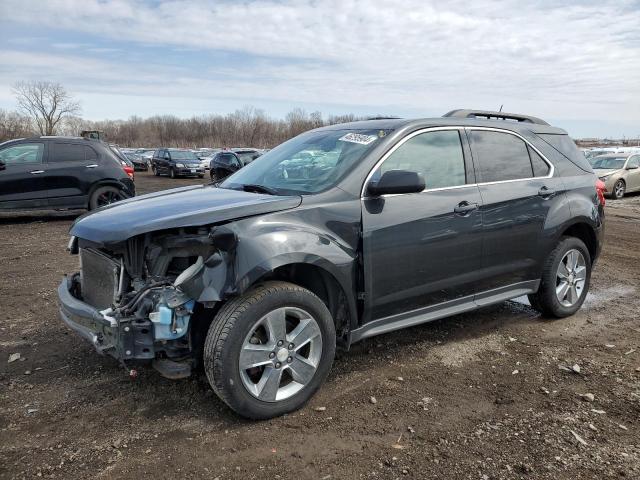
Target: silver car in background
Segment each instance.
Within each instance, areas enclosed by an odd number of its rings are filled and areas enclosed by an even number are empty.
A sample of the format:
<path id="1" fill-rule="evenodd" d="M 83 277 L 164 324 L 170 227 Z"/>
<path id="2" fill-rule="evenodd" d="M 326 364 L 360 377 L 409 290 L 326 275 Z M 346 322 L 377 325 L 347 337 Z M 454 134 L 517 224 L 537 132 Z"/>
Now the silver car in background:
<path id="1" fill-rule="evenodd" d="M 640 153 L 629 154 L 623 153 L 611 153 L 602 155 L 589 159 L 590 162 L 597 176 L 605 183 L 607 190 L 613 198 L 618 199 L 623 198 L 625 194 L 636 191 L 640 191 Z"/>

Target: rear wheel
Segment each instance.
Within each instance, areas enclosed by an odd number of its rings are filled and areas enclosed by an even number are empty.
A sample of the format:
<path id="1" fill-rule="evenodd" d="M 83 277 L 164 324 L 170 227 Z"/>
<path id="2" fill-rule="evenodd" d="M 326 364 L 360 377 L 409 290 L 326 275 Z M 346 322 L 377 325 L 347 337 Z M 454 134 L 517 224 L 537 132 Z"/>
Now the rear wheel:
<path id="1" fill-rule="evenodd" d="M 335 354 L 335 330 L 332 318 L 325 304 L 313 293 L 299 286 L 284 282 L 268 282 L 227 303 L 217 315 L 210 327 L 204 346 L 204 359 L 205 371 L 212 387 L 219 397 L 241 416 L 257 419 L 271 418 L 300 408 L 315 392 L 327 377 Z"/>
<path id="2" fill-rule="evenodd" d="M 93 210 L 127 198 L 127 196 L 122 190 L 112 186 L 104 186 L 98 188 L 93 192 L 89 201 L 89 209 Z"/>
<path id="3" fill-rule="evenodd" d="M 620 179 L 614 184 L 613 191 L 613 197 L 616 199 L 621 199 L 624 197 L 626 189 L 626 185 L 624 181 L 625 180 Z"/>
<path id="4" fill-rule="evenodd" d="M 545 264 L 538 292 L 528 296 L 532 307 L 546 316 L 560 318 L 572 315 L 580 308 L 586 297 L 590 283 L 591 267 L 591 260 L 589 252 L 585 245 L 580 239 L 573 237 L 564 237 L 548 258 Z"/>

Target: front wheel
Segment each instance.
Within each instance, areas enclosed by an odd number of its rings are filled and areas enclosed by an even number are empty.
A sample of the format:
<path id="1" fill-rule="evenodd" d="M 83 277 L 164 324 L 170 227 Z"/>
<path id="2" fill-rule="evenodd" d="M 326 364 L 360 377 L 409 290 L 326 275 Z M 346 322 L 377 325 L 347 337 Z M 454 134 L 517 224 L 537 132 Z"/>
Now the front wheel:
<path id="1" fill-rule="evenodd" d="M 204 346 L 204 358 L 205 372 L 212 387 L 221 399 L 240 415 L 254 419 L 267 419 L 298 409 L 313 395 L 327 377 L 335 355 L 335 327 L 330 313 L 324 303 L 310 291 L 296 285 L 284 282 L 268 282 L 253 289 L 242 296 L 229 301 L 221 310 L 211 324 Z"/>
<path id="2" fill-rule="evenodd" d="M 155 177 L 156 176 L 160 176 L 160 174 L 157 168 L 158 167 L 152 166 L 152 171 Z"/>
<path id="3" fill-rule="evenodd" d="M 172 167 L 170 170 L 170 178 L 174 179 L 177 178 L 177 175 L 174 169 Z"/>
<path id="4" fill-rule="evenodd" d="M 591 267 L 591 259 L 588 249 L 580 239 L 573 237 L 564 237 L 549 256 L 544 266 L 540 286 L 538 292 L 529 296 L 531 306 L 546 316 L 560 318 L 572 315 L 580 308 L 586 297 L 590 285 Z"/>
<path id="5" fill-rule="evenodd" d="M 624 180 L 620 179 L 614 184 L 613 191 L 613 197 L 616 199 L 621 199 L 624 197 L 626 188 L 626 184 L 625 184 Z"/>

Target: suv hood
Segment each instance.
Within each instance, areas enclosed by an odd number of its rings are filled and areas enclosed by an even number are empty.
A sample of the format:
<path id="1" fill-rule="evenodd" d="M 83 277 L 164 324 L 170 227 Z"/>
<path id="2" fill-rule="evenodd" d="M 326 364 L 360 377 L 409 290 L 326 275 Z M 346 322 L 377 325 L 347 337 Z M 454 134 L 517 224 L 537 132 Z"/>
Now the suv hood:
<path id="1" fill-rule="evenodd" d="M 218 188 L 211 186 L 190 186 L 158 192 L 127 199 L 87 214 L 77 219 L 70 230 L 71 235 L 102 245 L 118 243 L 140 234 L 167 229 L 191 226 L 207 225 L 245 217 L 295 208 L 301 203 L 302 198 L 298 196 L 277 196 Z"/>

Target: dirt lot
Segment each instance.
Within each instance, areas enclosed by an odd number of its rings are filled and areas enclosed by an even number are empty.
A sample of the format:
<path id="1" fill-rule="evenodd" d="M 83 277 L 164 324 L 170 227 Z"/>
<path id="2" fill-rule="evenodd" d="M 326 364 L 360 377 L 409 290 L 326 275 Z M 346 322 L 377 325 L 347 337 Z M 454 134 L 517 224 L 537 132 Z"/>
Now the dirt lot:
<path id="1" fill-rule="evenodd" d="M 592 280 L 592 292 L 581 312 L 562 321 L 545 321 L 525 304 L 513 302 L 364 341 L 337 359 L 328 382 L 302 411 L 264 423 L 240 420 L 213 395 L 203 377 L 175 382 L 164 379 L 151 369 L 141 371 L 137 380 L 131 380 L 114 360 L 96 355 L 90 346 L 62 325 L 58 318 L 55 290 L 63 273 L 77 268 L 77 258 L 66 255 L 67 231 L 75 215 L 64 214 L 6 216 L 0 220 L 0 478 L 144 478 L 310 478 L 317 479 L 376 478 L 490 479 L 523 478 L 573 479 L 640 478 L 640 294 L 640 196 L 608 202 L 606 244 Z M 138 173 L 137 184 L 141 193 L 203 180 L 171 180 Z M 20 353 L 21 360 L 7 362 L 12 353 Z"/>

